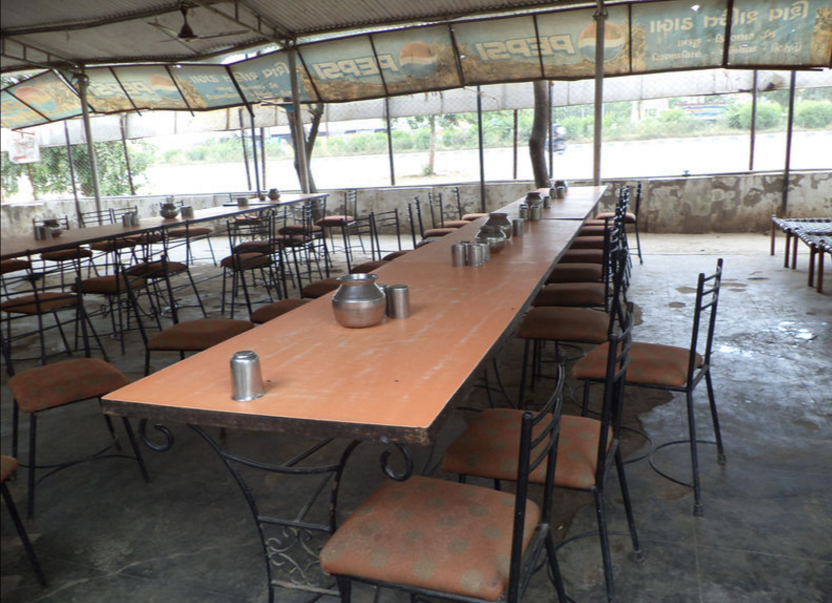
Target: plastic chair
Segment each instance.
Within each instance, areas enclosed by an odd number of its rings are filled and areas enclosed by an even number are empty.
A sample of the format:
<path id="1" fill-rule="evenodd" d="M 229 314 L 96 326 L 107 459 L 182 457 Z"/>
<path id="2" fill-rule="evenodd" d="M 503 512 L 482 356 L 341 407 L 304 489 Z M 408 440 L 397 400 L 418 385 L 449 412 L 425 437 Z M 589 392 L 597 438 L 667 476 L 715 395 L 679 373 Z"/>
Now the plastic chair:
<path id="1" fill-rule="evenodd" d="M 694 488 L 694 515 L 703 515 L 698 464 L 697 444 L 707 442 L 697 439 L 693 398 L 693 391 L 703 379 L 706 384 L 717 449 L 717 461 L 723 465 L 726 461 L 719 424 L 711 374 L 711 358 L 723 262 L 720 257 L 714 273 L 708 276 L 701 272 L 698 279 L 690 347 L 684 347 L 638 342 L 633 344 L 626 384 L 630 386 L 655 388 L 685 394 L 687 410 L 689 439 L 660 444 L 652 450 L 650 460 L 651 466 L 664 477 L 678 484 Z M 679 480 L 658 468 L 655 461 L 655 454 L 665 446 L 687 442 L 690 447 L 692 474 L 692 483 Z M 572 375 L 585 381 L 584 404 L 586 408 L 590 383 L 599 381 L 608 351 L 608 346 L 600 346 L 589 353 L 575 364 Z M 707 331 L 702 354 L 697 352 L 700 339 L 700 330 L 707 321 Z"/>
<path id="2" fill-rule="evenodd" d="M 613 572 L 606 516 L 605 483 L 612 464 L 616 467 L 635 557 L 640 560 L 641 553 L 622 459 L 619 446 L 624 388 L 632 339 L 632 310 L 629 306 L 619 332 L 612 332 L 608 335 L 609 346 L 617 352 L 608 358 L 603 370 L 604 395 L 600 419 L 570 416 L 563 416 L 561 422 L 561 444 L 558 449 L 557 467 L 553 486 L 592 492 L 594 496 L 608 601 L 615 601 Z M 446 449 L 441 466 L 443 471 L 457 474 L 463 483 L 468 475 L 493 479 L 498 488 L 501 480 L 517 481 L 518 477 L 515 450 L 519 425 L 524 411 L 512 409 L 486 409 L 468 424 L 467 429 Z M 541 468 L 530 477 L 534 483 L 543 483 Z M 561 365 L 558 378 L 563 379 L 563 370 Z"/>
<path id="3" fill-rule="evenodd" d="M 536 568 L 548 557 L 548 568 L 560 602 L 567 603 L 552 537 L 551 517 L 561 412 L 563 379 L 559 379 L 557 387 L 540 413 L 524 412 L 518 417 L 515 447 L 516 493 L 512 494 L 467 484 L 414 476 L 404 481 L 387 480 L 371 494 L 330 538 L 320 552 L 321 568 L 336 577 L 342 603 L 350 603 L 352 581 L 358 581 L 409 592 L 412 600 L 434 597 L 466 602 L 501 601 L 513 603 L 520 601 Z M 527 499 L 531 480 L 544 483 L 542 506 Z"/>

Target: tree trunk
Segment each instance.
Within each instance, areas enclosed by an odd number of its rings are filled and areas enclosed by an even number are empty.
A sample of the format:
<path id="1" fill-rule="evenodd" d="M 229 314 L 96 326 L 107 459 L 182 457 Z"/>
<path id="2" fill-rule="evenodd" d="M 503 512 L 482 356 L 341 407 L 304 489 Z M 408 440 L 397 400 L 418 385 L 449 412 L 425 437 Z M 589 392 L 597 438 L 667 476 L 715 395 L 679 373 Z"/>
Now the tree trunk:
<path id="1" fill-rule="evenodd" d="M 315 142 L 318 134 L 324 107 L 323 103 L 317 103 L 311 110 L 312 118 L 308 140 L 303 131 L 300 135 L 304 142 L 307 164 L 309 171 L 309 180 L 310 192 L 317 192 L 311 170 L 311 160 Z M 289 124 L 291 137 L 294 146 L 296 140 L 294 119 L 289 118 Z M 300 173 L 300 167 L 297 158 L 297 148 L 295 156 L 294 165 L 299 181 L 302 181 Z"/>
<path id="2" fill-rule="evenodd" d="M 545 145 L 550 129 L 550 111 L 548 97 L 548 81 L 537 81 L 533 83 L 534 99 L 534 117 L 529 142 L 529 148 L 535 183 L 536 188 L 549 188 L 549 181 L 546 160 Z"/>

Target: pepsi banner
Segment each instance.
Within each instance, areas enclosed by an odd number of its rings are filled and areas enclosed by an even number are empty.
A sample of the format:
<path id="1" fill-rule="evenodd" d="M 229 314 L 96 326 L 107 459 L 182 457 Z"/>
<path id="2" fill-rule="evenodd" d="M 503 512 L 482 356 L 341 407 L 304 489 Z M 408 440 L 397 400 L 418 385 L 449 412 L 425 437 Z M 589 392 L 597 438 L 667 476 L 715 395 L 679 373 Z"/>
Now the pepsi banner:
<path id="1" fill-rule="evenodd" d="M 689 0 L 678 1 L 640 4 L 632 6 L 632 60 L 634 72 L 645 72 L 721 66 L 723 58 L 725 23 L 717 25 L 725 13 L 725 0 L 703 0 L 693 3 Z"/>
<path id="2" fill-rule="evenodd" d="M 65 119 L 80 115 L 82 111 L 80 100 L 76 94 L 54 72 L 45 72 L 26 81 L 6 89 L 9 93 L 30 107 L 50 121 Z M 5 104 L 3 110 L 5 122 Z M 38 122 L 44 122 L 41 118 Z"/>
<path id="3" fill-rule="evenodd" d="M 193 109 L 211 109 L 241 105 L 243 100 L 238 92 L 233 80 L 225 67 L 217 65 L 176 65 L 171 67 L 170 71 L 189 107 Z"/>
<path id="4" fill-rule="evenodd" d="M 35 111 L 31 109 L 4 89 L 0 94 L 0 115 L 2 115 L 2 126 L 11 129 L 21 128 L 46 123 L 46 119 Z"/>
<path id="5" fill-rule="evenodd" d="M 731 37 L 728 56 L 728 64 L 733 66 L 782 65 L 829 67 L 832 48 L 832 0 L 735 0 L 731 25 Z M 724 13 L 720 24 L 724 26 Z"/>
<path id="6" fill-rule="evenodd" d="M 456 63 L 453 44 L 448 27 L 444 25 L 439 25 L 372 34 L 371 39 L 380 64 L 387 66 L 381 72 L 388 94 L 407 94 L 419 92 L 455 88 L 462 85 Z"/>
<path id="7" fill-rule="evenodd" d="M 552 53 L 551 47 L 542 47 L 537 35 L 534 18 L 529 16 L 496 20 L 478 21 L 454 24 L 453 29 L 459 53 L 465 84 L 484 84 L 497 82 L 522 81 L 542 78 L 543 74 L 541 55 Z"/>
<path id="8" fill-rule="evenodd" d="M 87 69 L 86 74 L 89 80 L 87 91 L 88 103 L 95 112 L 102 113 L 108 113 L 133 110 L 133 106 L 119 82 L 109 68 Z"/>
<path id="9" fill-rule="evenodd" d="M 551 52 L 543 53 L 544 74 L 547 79 L 573 79 L 594 77 L 596 60 L 596 22 L 594 18 L 595 9 L 584 9 L 559 13 L 548 13 L 537 17 L 539 32 L 542 48 L 551 48 Z M 605 24 L 604 49 L 604 76 L 630 74 L 630 64 L 629 13 L 626 6 L 608 7 L 608 14 Z"/>
<path id="10" fill-rule="evenodd" d="M 136 109 L 188 109 L 176 85 L 164 67 L 158 66 L 130 66 L 87 70 L 89 81 L 87 90 L 89 102 L 96 112 L 107 113 L 125 111 Z"/>
<path id="11" fill-rule="evenodd" d="M 247 103 L 270 99 L 278 99 L 291 102 L 292 92 L 288 53 L 284 51 L 279 51 L 230 65 L 228 69 L 244 94 Z M 298 62 L 296 66 L 299 82 L 299 94 L 300 102 L 317 102 L 317 95 L 302 65 Z"/>
<path id="12" fill-rule="evenodd" d="M 382 69 L 386 72 L 397 68 L 394 59 L 391 55 L 376 55 L 368 36 L 360 36 L 312 44 L 301 47 L 299 51 L 311 79 L 322 101 L 331 102 L 349 101 L 358 98 L 371 98 L 385 96 L 385 90 L 381 75 Z"/>

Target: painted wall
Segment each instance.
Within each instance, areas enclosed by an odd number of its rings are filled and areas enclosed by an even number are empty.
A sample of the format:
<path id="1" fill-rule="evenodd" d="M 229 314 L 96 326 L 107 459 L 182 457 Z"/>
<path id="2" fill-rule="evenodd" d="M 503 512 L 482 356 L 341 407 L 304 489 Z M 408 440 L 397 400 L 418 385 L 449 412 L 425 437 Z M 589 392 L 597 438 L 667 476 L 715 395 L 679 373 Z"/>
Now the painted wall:
<path id="1" fill-rule="evenodd" d="M 641 231 L 661 233 L 763 232 L 769 230 L 771 214 L 779 213 L 782 202 L 783 173 L 753 173 L 643 180 L 643 192 L 639 218 Z M 428 193 L 441 194 L 446 218 L 457 218 L 456 186 L 437 186 L 360 189 L 359 194 L 359 212 L 383 211 L 398 207 L 404 230 L 409 232 L 406 207 L 417 195 L 423 204 L 423 219 L 429 221 L 427 207 Z M 832 171 L 792 172 L 786 215 L 790 217 L 832 217 Z M 73 199 L 0 206 L 2 218 L 0 235 L 32 233 L 32 220 L 68 215 L 72 227 L 77 227 L 75 204 Z M 486 187 L 486 207 L 491 211 L 525 194 L 532 187 L 530 182 L 489 183 Z M 124 207 L 138 206 L 141 216 L 157 215 L 164 196 L 109 197 L 103 200 L 103 206 Z M 215 206 L 248 193 L 225 193 L 214 195 L 176 196 L 196 209 Z M 480 211 L 480 183 L 458 184 L 463 213 Z M 629 185 L 634 193 L 637 180 L 612 180 L 604 182 L 610 187 L 602 201 L 603 210 L 612 209 L 619 187 Z M 331 191 L 327 209 L 328 213 L 344 213 L 341 191 Z M 94 200 L 81 199 L 82 212 L 94 209 Z M 587 181 L 574 181 L 571 186 L 587 185 Z"/>

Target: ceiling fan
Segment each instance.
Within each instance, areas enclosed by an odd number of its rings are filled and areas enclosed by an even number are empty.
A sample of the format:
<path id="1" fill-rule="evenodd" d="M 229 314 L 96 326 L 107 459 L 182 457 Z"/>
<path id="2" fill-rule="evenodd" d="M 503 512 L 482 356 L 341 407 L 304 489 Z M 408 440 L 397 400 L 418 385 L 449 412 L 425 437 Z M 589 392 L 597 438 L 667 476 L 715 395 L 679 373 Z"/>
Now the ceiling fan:
<path id="1" fill-rule="evenodd" d="M 178 32 L 155 21 L 147 23 L 153 26 L 167 34 L 174 41 L 191 42 L 197 40 L 203 40 L 227 37 L 232 37 L 250 33 L 249 30 L 239 30 L 207 35 L 197 35 L 193 30 L 188 22 L 188 11 L 195 6 L 183 1 L 179 9 L 183 17 L 183 24 Z"/>

